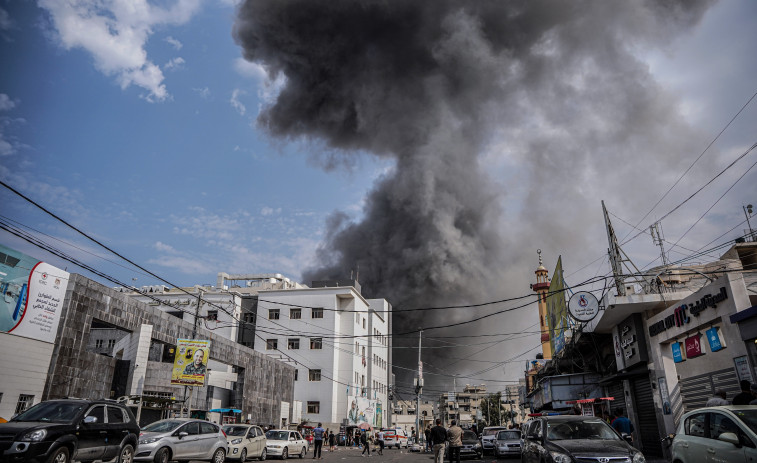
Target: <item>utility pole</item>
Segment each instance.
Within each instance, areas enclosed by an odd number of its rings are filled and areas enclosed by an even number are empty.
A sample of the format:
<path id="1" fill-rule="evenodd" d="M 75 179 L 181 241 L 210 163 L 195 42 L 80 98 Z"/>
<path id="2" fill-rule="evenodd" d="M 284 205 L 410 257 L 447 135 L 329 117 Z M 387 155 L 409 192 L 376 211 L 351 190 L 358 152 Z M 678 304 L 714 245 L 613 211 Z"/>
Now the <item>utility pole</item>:
<path id="1" fill-rule="evenodd" d="M 422 328 L 419 333 L 418 363 L 418 376 L 415 381 L 416 403 L 416 440 L 419 444 L 421 437 L 420 422 L 420 395 L 422 391 L 423 383 L 423 376 L 421 356 L 422 334 Z"/>
<path id="2" fill-rule="evenodd" d="M 751 203 L 746 206 L 742 206 L 742 207 L 744 211 L 749 229 L 750 235 L 750 240 L 754 241 L 755 239 L 754 234 L 750 221 L 750 215 L 751 217 L 753 211 L 753 207 Z"/>

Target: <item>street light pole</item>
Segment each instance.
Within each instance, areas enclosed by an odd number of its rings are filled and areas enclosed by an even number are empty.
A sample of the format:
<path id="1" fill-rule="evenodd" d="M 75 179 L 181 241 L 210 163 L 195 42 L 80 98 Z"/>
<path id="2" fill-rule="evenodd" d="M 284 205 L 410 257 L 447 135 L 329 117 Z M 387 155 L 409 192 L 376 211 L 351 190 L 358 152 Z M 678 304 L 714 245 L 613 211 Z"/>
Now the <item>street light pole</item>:
<path id="1" fill-rule="evenodd" d="M 751 203 L 746 206 L 742 206 L 743 209 L 745 214 L 750 233 L 750 239 L 754 240 L 754 233 L 751 226 L 750 219 L 751 216 L 753 211 L 753 207 Z"/>
<path id="2" fill-rule="evenodd" d="M 420 429 L 420 395 L 422 391 L 423 383 L 421 355 L 422 337 L 422 330 L 420 330 L 419 335 L 418 362 L 418 375 L 415 389 L 416 393 L 416 442 L 420 443 L 420 438 L 421 434 Z"/>

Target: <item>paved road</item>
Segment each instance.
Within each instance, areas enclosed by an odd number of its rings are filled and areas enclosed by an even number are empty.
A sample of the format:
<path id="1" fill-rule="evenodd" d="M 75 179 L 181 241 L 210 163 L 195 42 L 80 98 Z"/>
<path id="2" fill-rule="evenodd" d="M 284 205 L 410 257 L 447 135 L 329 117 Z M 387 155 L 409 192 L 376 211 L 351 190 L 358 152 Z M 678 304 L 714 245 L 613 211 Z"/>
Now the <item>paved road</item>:
<path id="1" fill-rule="evenodd" d="M 433 454 L 429 453 L 425 453 L 411 452 L 405 449 L 385 449 L 382 456 L 373 451 L 369 461 L 366 457 L 361 455 L 362 449 L 351 447 L 338 447 L 338 450 L 334 452 L 322 452 L 322 458 L 318 463 L 347 463 L 351 462 L 372 463 L 433 463 Z M 483 460 L 471 459 L 461 460 L 465 462 L 486 463 L 515 463 L 521 461 L 515 458 L 498 460 L 492 456 L 484 456 Z M 306 458 L 302 460 L 305 463 L 313 462 L 312 449 Z M 297 457 L 289 459 L 294 463 L 300 460 Z"/>

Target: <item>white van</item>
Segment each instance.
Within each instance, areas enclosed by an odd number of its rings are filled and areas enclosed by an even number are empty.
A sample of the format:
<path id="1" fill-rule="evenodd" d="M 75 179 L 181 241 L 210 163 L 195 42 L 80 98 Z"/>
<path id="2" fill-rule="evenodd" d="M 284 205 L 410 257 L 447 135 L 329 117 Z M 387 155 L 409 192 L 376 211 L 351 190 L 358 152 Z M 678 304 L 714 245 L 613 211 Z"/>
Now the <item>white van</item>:
<path id="1" fill-rule="evenodd" d="M 401 428 L 383 428 L 382 430 L 384 433 L 384 443 L 387 448 L 395 447 L 399 449 L 400 448 L 408 449 L 408 437 L 405 431 Z"/>

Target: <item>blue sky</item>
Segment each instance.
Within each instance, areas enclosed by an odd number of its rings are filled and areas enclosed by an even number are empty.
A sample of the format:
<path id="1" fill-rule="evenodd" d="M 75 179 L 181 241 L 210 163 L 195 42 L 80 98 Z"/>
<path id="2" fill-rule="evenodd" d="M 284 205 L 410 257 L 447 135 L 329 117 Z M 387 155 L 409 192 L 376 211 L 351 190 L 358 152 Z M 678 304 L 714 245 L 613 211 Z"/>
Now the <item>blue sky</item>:
<path id="1" fill-rule="evenodd" d="M 254 124 L 261 108 L 273 103 L 286 80 L 269 78 L 262 66 L 243 61 L 241 47 L 231 38 L 237 7 L 231 0 L 187 0 L 150 2 L 143 0 L 0 0 L 0 179 L 133 260 L 178 285 L 214 283 L 218 272 L 281 273 L 298 280 L 306 268 L 320 265 L 314 251 L 323 239 L 328 215 L 338 210 L 359 222 L 365 201 L 375 182 L 394 171 L 394 158 L 361 153 L 345 157 L 318 139 L 273 139 Z M 550 272 L 561 254 L 569 285 L 607 271 L 606 240 L 599 199 L 605 200 L 621 237 L 632 233 L 627 223 L 648 227 L 756 142 L 757 102 L 752 101 L 646 220 L 641 218 L 691 164 L 757 90 L 757 2 L 732 0 L 716 3 L 690 28 L 667 35 L 665 28 L 643 31 L 625 45 L 636 61 L 630 70 L 642 76 L 639 92 L 658 95 L 628 135 L 596 136 L 622 130 L 634 100 L 591 102 L 515 87 L 512 103 L 521 108 L 537 108 L 534 114 L 502 111 L 502 122 L 495 126 L 477 158 L 497 189 L 498 229 L 508 253 L 496 275 L 499 293 L 481 295 L 483 301 L 526 295 L 537 263 L 536 249 L 540 249 Z M 749 170 L 757 157 L 754 151 L 662 224 L 667 238 L 691 250 L 733 238 L 745 228 L 742 204 L 757 203 L 757 168 Z M 40 236 L 53 245 L 124 282 L 139 285 L 156 284 L 156 280 L 126 265 L 2 188 L 0 216 Z M 0 242 L 68 270 L 89 274 L 0 230 Z M 654 264 L 660 253 L 646 234 L 624 247 L 640 267 Z M 565 71 L 564 80 L 580 92 L 585 85 L 579 64 Z M 523 331 L 537 321 L 534 312 L 507 321 L 510 328 Z M 691 253 L 679 248 L 670 253 L 673 261 Z M 497 323 L 477 328 L 481 333 L 502 329 Z M 601 77 L 603 72 L 586 63 L 588 73 Z M 632 97 L 634 79 L 623 89 Z M 696 222 L 722 194 L 726 195 Z M 564 112 L 549 110 L 565 104 Z"/>

